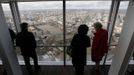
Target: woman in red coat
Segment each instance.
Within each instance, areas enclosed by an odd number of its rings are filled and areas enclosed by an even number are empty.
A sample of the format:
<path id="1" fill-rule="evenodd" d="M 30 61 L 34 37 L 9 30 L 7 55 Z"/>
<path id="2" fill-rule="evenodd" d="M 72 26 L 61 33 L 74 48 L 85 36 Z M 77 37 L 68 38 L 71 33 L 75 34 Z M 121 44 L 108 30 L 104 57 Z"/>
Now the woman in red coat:
<path id="1" fill-rule="evenodd" d="M 96 22 L 95 24 L 94 22 L 94 27 L 96 32 L 94 34 L 92 46 L 91 51 L 91 57 L 93 62 L 95 62 L 95 70 L 99 71 L 100 69 L 100 60 L 101 62 L 103 55 L 104 57 L 105 52 L 106 54 L 108 50 L 108 32 L 106 30 L 102 29 L 102 24 L 100 22 Z"/>

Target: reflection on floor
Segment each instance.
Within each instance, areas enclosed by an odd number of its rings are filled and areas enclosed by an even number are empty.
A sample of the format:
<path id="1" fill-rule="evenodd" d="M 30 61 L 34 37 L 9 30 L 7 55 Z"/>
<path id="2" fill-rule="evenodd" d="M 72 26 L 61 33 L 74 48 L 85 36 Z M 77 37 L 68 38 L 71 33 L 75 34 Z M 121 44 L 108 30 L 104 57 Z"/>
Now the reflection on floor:
<path id="1" fill-rule="evenodd" d="M 32 75 L 75 75 L 74 68 L 71 66 L 64 66 L 66 67 L 62 66 L 41 66 L 41 69 L 38 71 L 33 71 L 34 74 Z M 94 67 L 92 66 L 87 66 L 85 67 L 85 71 L 84 75 L 108 75 L 109 66 L 101 66 L 101 71 L 99 72 L 97 72 L 92 69 Z M 125 75 L 134 75 L 134 65 L 130 65 L 132 66 L 129 66 Z M 29 75 L 25 67 L 26 66 L 21 66 L 23 71 L 23 75 Z M 2 67 L 4 66 L 0 66 L 0 75 L 6 75 L 6 74 L 3 69 Z"/>
<path id="2" fill-rule="evenodd" d="M 41 66 L 41 69 L 37 72 L 38 71 L 34 71 L 34 75 L 75 75 L 75 72 L 73 71 L 75 71 L 73 67 L 71 66 L 64 66 L 66 67 L 62 66 Z M 108 71 L 108 66 L 104 67 L 103 65 L 101 72 L 98 73 L 92 69 L 94 67 L 92 66 L 86 66 L 85 69 L 85 74 L 83 75 L 107 75 Z M 25 70 L 25 66 L 22 66 L 23 71 L 24 75 L 28 75 L 28 73 L 26 69 Z"/>
<path id="3" fill-rule="evenodd" d="M 75 71 L 73 67 L 71 66 L 64 66 L 66 67 L 62 66 L 41 66 L 40 70 L 38 71 L 33 71 L 34 75 L 75 75 L 75 72 L 73 71 Z M 102 72 L 98 73 L 92 69 L 94 67 L 92 66 L 87 66 L 85 67 L 85 71 L 84 75 L 107 75 L 108 71 L 108 67 L 110 66 L 104 66 L 106 67 L 103 66 L 101 71 Z M 25 67 L 26 66 L 21 66 L 23 71 L 23 75 L 29 75 Z M 3 69 L 3 72 L 0 72 L 0 75 L 6 75 L 6 72 L 5 74 Z"/>
<path id="4" fill-rule="evenodd" d="M 129 65 L 125 74 L 126 75 L 134 75 L 134 65 Z"/>

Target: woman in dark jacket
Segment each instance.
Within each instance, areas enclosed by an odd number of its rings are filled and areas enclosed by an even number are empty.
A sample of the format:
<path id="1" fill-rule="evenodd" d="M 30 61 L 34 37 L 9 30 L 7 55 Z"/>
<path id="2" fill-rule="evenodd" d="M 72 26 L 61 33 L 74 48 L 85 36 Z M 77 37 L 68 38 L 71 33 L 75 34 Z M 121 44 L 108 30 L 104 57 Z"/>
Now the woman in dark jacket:
<path id="1" fill-rule="evenodd" d="M 72 40 L 71 45 L 73 49 L 72 52 L 72 63 L 75 68 L 75 71 L 76 75 L 83 75 L 84 71 L 84 67 L 86 64 L 86 55 L 87 51 L 86 53 L 86 48 L 90 46 L 90 39 L 88 35 L 87 37 L 88 27 L 88 26 L 84 24 L 83 24 L 79 26 L 78 30 L 78 34 L 75 34 Z"/>

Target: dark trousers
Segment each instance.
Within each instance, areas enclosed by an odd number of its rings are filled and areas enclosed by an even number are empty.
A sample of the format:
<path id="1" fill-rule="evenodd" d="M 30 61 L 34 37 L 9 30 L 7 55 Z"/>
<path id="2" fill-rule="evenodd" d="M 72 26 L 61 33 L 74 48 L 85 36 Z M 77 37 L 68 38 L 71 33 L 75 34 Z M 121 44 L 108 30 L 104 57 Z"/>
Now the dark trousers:
<path id="1" fill-rule="evenodd" d="M 75 74 L 78 75 L 83 75 L 84 73 L 84 66 L 80 65 L 79 66 L 75 66 Z"/>
<path id="2" fill-rule="evenodd" d="M 30 57 L 33 59 L 34 63 L 35 70 L 39 68 L 38 63 L 38 61 L 36 53 L 35 52 L 31 54 L 33 55 L 23 55 L 23 56 L 27 70 L 30 72 L 32 72 L 32 68 L 30 62 Z"/>

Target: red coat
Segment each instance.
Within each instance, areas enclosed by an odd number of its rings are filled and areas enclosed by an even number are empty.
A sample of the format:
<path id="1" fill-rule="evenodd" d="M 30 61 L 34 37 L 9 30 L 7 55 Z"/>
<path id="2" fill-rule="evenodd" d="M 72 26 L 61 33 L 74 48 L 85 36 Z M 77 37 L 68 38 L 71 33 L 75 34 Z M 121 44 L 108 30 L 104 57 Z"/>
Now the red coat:
<path id="1" fill-rule="evenodd" d="M 106 52 L 107 54 L 108 48 L 108 32 L 107 31 L 103 29 L 101 29 L 97 30 L 94 34 L 93 43 L 92 44 L 91 53 L 92 61 L 93 61 L 97 62 L 102 60 L 102 56 L 103 57 Z"/>

